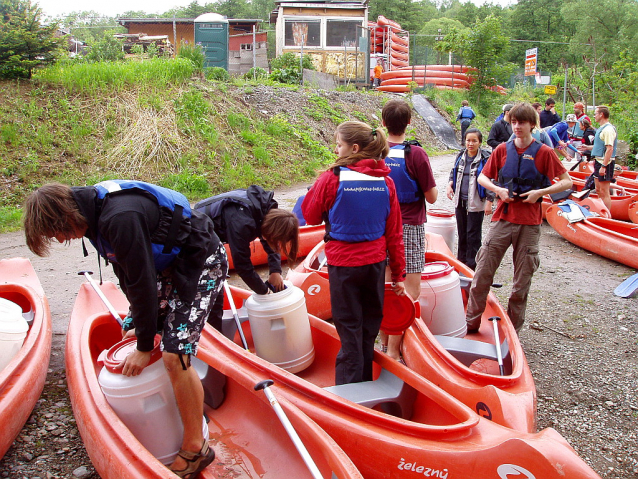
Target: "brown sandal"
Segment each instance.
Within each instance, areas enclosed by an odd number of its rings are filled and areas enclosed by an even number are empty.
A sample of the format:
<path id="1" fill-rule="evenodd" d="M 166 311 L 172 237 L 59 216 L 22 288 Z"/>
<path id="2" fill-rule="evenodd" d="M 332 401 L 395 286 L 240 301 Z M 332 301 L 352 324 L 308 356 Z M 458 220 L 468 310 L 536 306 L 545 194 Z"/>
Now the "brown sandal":
<path id="1" fill-rule="evenodd" d="M 197 453 L 180 449 L 178 453 L 178 456 L 185 460 L 187 464 L 185 468 L 180 470 L 171 469 L 172 472 L 181 478 L 188 479 L 193 479 L 213 461 L 215 457 L 215 453 L 213 449 L 209 447 L 208 441 L 204 438 L 204 442 L 200 451 Z"/>

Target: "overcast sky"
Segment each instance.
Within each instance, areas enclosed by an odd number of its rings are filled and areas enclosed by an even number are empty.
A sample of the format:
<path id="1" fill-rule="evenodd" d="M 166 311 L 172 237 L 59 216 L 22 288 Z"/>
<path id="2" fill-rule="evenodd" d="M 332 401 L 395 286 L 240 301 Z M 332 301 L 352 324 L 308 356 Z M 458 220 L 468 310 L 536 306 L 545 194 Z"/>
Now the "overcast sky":
<path id="1" fill-rule="evenodd" d="M 147 13 L 162 13 L 175 7 L 184 7 L 190 4 L 192 0 L 85 0 L 81 1 L 75 0 L 32 0 L 33 3 L 38 3 L 46 16 L 52 16 L 56 17 L 73 12 L 82 11 L 94 11 L 106 16 L 116 16 L 127 11 L 143 11 Z M 494 0 L 493 3 L 498 3 L 502 5 L 510 4 L 510 0 Z M 476 5 L 481 5 L 486 2 L 482 0 L 472 0 Z M 198 4 L 205 4 L 208 0 L 200 0 Z"/>

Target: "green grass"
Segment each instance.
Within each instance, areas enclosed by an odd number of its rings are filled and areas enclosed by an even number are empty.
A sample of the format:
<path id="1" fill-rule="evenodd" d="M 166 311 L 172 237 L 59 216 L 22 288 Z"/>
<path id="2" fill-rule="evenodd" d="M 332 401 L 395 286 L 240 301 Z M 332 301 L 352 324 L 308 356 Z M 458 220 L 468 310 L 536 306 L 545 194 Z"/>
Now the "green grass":
<path id="1" fill-rule="evenodd" d="M 8 206 L 6 207 L 0 207 L 0 233 L 4 233 L 17 230 L 17 229 L 21 228 L 22 222 L 21 209 L 17 207 L 12 207 Z"/>
<path id="2" fill-rule="evenodd" d="M 61 86 L 70 91 L 88 93 L 120 91 L 126 88 L 142 84 L 149 88 L 163 88 L 173 84 L 182 84 L 192 77 L 196 67 L 190 60 L 183 58 L 168 59 L 164 58 L 154 58 L 142 62 L 136 61 L 110 62 L 89 63 L 80 61 L 61 61 L 50 67 L 36 72 L 33 79 L 47 85 Z"/>

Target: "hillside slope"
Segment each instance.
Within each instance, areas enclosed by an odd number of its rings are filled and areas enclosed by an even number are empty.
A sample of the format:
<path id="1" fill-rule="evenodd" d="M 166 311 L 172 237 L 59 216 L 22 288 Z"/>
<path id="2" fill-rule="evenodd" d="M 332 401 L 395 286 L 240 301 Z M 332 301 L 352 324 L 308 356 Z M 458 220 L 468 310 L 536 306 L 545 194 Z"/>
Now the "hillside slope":
<path id="1" fill-rule="evenodd" d="M 19 206 L 28 192 L 40 184 L 56 181 L 72 184 L 90 184 L 108 178 L 133 178 L 154 182 L 182 191 L 193 200 L 256 182 L 269 189 L 311 179 L 319 168 L 331 161 L 334 129 L 343 120 L 357 119 L 378 127 L 382 105 L 389 95 L 368 92 L 336 91 L 219 83 L 198 80 L 159 91 L 142 86 L 101 94 L 86 94 L 24 82 L 0 82 L 0 206 Z M 433 136 L 426 123 L 419 116 L 413 120 L 409 134 L 436 151 L 446 149 Z"/>

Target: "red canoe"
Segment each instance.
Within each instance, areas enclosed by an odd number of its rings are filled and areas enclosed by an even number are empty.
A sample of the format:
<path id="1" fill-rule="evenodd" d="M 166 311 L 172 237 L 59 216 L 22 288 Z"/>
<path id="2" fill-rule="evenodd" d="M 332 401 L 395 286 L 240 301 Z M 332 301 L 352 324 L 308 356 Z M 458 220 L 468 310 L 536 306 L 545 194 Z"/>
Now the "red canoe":
<path id="1" fill-rule="evenodd" d="M 594 212 L 605 218 L 611 218 L 611 214 L 601 199 L 594 195 L 595 196 L 590 195 L 583 199 L 577 198 L 572 195 L 570 195 L 569 199 L 576 202 L 592 212 Z M 542 209 L 543 219 L 546 219 L 546 213 L 548 208 L 554 203 L 548 195 L 545 195 L 541 203 Z"/>
<path id="2" fill-rule="evenodd" d="M 402 354 L 408 366 L 417 373 L 433 382 L 471 408 L 497 423 L 524 432 L 536 432 L 536 395 L 534 381 L 516 333 L 501 306 L 494 295 L 490 294 L 479 333 L 456 339 L 441 338 L 431 334 L 422 318 L 417 318 L 412 327 L 407 330 L 403 342 Z M 323 258 L 323 242 L 311 252 L 300 266 L 288 272 L 287 279 L 304 291 L 309 312 L 324 319 L 331 318 L 328 274 L 325 267 L 317 269 Z M 495 315 L 505 320 L 500 323 L 500 340 L 507 340 L 507 375 L 500 377 L 497 362 L 484 357 L 465 363 L 458 359 L 442 345 L 443 340 L 452 351 L 454 343 L 471 351 L 484 348 L 484 344 L 495 344 L 492 325 L 487 319 Z M 474 272 L 454 258 L 441 236 L 428 233 L 426 257 L 427 262 L 446 261 L 459 273 L 469 278 L 473 278 Z M 422 311 L 422 316 L 427 317 L 427 312 Z M 495 348 L 487 352 L 494 354 Z M 464 294 L 465 303 L 468 297 Z"/>
<path id="3" fill-rule="evenodd" d="M 80 289 L 72 314 L 67 337 L 66 351 L 69 391 L 78 428 L 94 467 L 103 479 L 140 478 L 172 478 L 176 477 L 144 448 L 123 424 L 108 404 L 100 388 L 97 378 L 100 368 L 96 360 L 101 351 L 110 347 L 121 339 L 121 330 L 96 294 L 88 285 L 84 284 Z M 307 469 L 263 393 L 252 389 L 257 382 L 266 378 L 262 375 L 252 375 L 247 371 L 233 368 L 218 355 L 207 355 L 202 358 L 211 366 L 225 372 L 230 367 L 235 374 L 226 378 L 224 402 L 215 411 L 205 406 L 209 419 L 209 436 L 218 458 L 198 477 L 211 479 L 224 477 L 287 478 L 310 477 Z M 362 479 L 361 475 L 345 454 L 327 434 L 297 408 L 284 398 L 278 397 L 279 401 L 324 478 L 329 478 L 333 472 L 340 478 Z M 129 308 L 126 299 L 113 283 L 105 282 L 101 289 L 115 307 L 123 313 Z"/>
<path id="4" fill-rule="evenodd" d="M 609 210 L 612 218 L 617 220 L 626 221 L 630 220 L 628 212 L 630 204 L 638 200 L 638 190 L 627 188 L 625 190 L 626 194 L 622 196 L 611 195 L 611 207 Z M 580 191 L 584 188 L 585 180 L 576 177 L 572 177 L 574 188 Z M 598 198 L 593 189 L 589 196 L 593 198 Z"/>
<path id="5" fill-rule="evenodd" d="M 605 257 L 634 268 L 638 268 L 638 225 L 608 218 L 588 217 L 583 220 L 570 223 L 557 204 L 551 206 L 547 211 L 547 221 L 559 234 L 572 243 L 596 254 Z"/>
<path id="6" fill-rule="evenodd" d="M 43 390 L 49 363 L 52 337 L 51 320 L 48 302 L 37 276 L 28 259 L 22 258 L 0 260 L 0 297 L 18 304 L 29 317 L 33 316 L 33 321 L 19 353 L 0 371 L 0 442 L 0 459 L 6 453 L 28 419 Z"/>
<path id="7" fill-rule="evenodd" d="M 629 220 L 638 225 L 638 200 L 632 202 L 629 206 L 628 211 Z"/>
<path id="8" fill-rule="evenodd" d="M 628 177 L 621 175 L 616 178 L 616 184 L 625 188 L 633 189 L 634 190 L 638 190 L 638 180 Z M 577 171 L 570 171 L 569 174 L 574 179 L 579 179 L 585 181 L 592 174 L 587 172 Z"/>
<path id="9" fill-rule="evenodd" d="M 301 258 L 308 254 L 317 243 L 322 240 L 325 233 L 325 225 L 319 225 L 317 226 L 303 226 L 299 228 L 299 249 L 298 256 Z M 267 263 L 267 254 L 263 248 L 259 240 L 254 240 L 251 244 L 251 261 L 253 265 L 261 265 Z M 234 265 L 228 244 L 225 245 L 228 257 L 229 269 L 233 269 Z M 282 262 L 286 259 L 286 255 L 282 255 Z"/>
<path id="10" fill-rule="evenodd" d="M 416 76 L 413 81 L 412 77 L 402 77 L 384 80 L 381 83 L 382 86 L 399 85 L 406 85 L 410 82 L 414 81 L 419 86 L 424 86 L 424 80 L 427 84 L 468 88 L 470 87 L 469 83 L 465 80 L 459 78 L 443 77 L 422 77 Z"/>
<path id="11" fill-rule="evenodd" d="M 554 430 L 548 429 L 536 434 L 515 431 L 482 418 L 450 395 L 405 366 L 383 354 L 375 352 L 374 381 L 334 387 L 334 363 L 340 344 L 336 330 L 331 324 L 309 315 L 315 354 L 314 362 L 306 369 L 294 375 L 252 354 L 253 344 L 249 320 L 242 324 L 251 352 L 238 346 L 239 334 L 232 341 L 211 328 L 206 327 L 200 343 L 202 360 L 209 362 L 214 355 L 225 367 L 222 372 L 232 378 L 237 370 L 256 377 L 275 379 L 276 394 L 291 401 L 331 435 L 367 479 L 426 477 L 488 479 L 512 477 L 516 474 L 525 474 L 529 478 L 557 479 L 572 478 L 599 478 L 597 474 L 586 465 Z M 248 291 L 231 288 L 237 306 L 252 294 Z"/>

